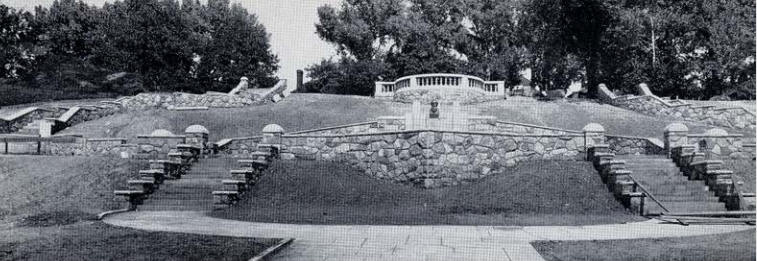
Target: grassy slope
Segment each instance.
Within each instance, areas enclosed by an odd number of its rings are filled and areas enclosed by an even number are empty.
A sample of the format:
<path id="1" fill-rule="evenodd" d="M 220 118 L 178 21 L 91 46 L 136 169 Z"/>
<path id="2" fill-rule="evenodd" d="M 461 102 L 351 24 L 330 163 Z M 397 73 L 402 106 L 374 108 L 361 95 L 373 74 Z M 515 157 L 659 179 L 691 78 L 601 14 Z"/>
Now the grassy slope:
<path id="1" fill-rule="evenodd" d="M 152 232 L 111 226 L 100 222 L 82 222 L 69 226 L 42 228 L 30 227 L 19 227 L 8 229 L 0 229 L 0 260 L 6 261 L 15 260 L 133 260 L 236 260 L 248 260 L 268 247 L 276 243 L 276 239 L 242 238 L 198 235 L 162 232 Z"/>
<path id="2" fill-rule="evenodd" d="M 199 124 L 206 126 L 211 132 L 210 140 L 258 135 L 264 126 L 271 123 L 280 124 L 286 131 L 293 131 L 368 121 L 380 116 L 402 115 L 410 110 L 410 105 L 356 96 L 347 96 L 316 94 L 294 94 L 280 102 L 266 106 L 230 109 L 217 109 L 206 111 L 137 110 L 77 125 L 64 131 L 63 133 L 78 133 L 90 137 L 123 137 L 130 138 L 137 135 L 148 134 L 157 128 L 164 128 L 176 133 L 181 133 L 188 125 Z M 665 126 L 675 121 L 646 116 L 615 107 L 589 102 L 529 102 L 503 101 L 496 103 L 488 103 L 466 108 L 474 113 L 496 116 L 501 120 L 520 122 L 576 130 L 580 130 L 587 124 L 593 122 L 602 124 L 612 134 L 662 138 L 662 132 Z M 689 124 L 693 133 L 702 133 L 709 127 Z"/>
<path id="3" fill-rule="evenodd" d="M 468 225 L 521 225 L 610 223 L 637 220 L 620 206 L 606 190 L 591 166 L 584 162 L 563 161 L 524 163 L 503 174 L 486 178 L 473 183 L 433 190 L 429 190 L 400 185 L 366 176 L 348 166 L 336 163 L 312 161 L 288 161 L 284 163 L 275 163 L 252 191 L 240 203 L 229 209 L 213 212 L 216 217 L 267 222 L 334 224 L 445 224 Z"/>
<path id="4" fill-rule="evenodd" d="M 17 156 L 0 156 L 0 220 L 16 217 L 20 215 L 31 215 L 61 211 L 94 214 L 107 210 L 123 207 L 124 200 L 113 195 L 113 190 L 124 187 L 130 175 L 134 175 L 145 164 L 136 161 L 114 158 L 90 157 Z"/>
<path id="5" fill-rule="evenodd" d="M 539 253 L 547 260 L 619 260 L 718 260 L 755 260 L 755 230 L 727 234 L 690 237 L 651 239 L 617 240 L 595 241 L 539 241 L 532 243 Z"/>
<path id="6" fill-rule="evenodd" d="M 724 167 L 725 169 L 733 171 L 734 175 L 734 181 L 739 183 L 739 181 L 743 182 L 743 191 L 748 192 L 754 193 L 756 184 L 757 174 L 757 169 L 755 165 L 755 161 L 750 159 L 728 159 L 724 161 Z"/>

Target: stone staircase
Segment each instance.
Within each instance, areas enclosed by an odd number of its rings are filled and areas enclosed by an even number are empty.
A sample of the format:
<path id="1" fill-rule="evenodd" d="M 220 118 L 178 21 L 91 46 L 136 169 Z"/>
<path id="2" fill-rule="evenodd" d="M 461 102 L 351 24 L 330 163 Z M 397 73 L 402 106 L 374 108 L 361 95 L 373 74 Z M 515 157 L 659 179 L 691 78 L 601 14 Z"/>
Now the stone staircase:
<path id="1" fill-rule="evenodd" d="M 625 161 L 625 169 L 631 171 L 634 178 L 672 213 L 686 213 L 697 212 L 726 211 L 725 203 L 719 202 L 719 197 L 715 196 L 715 192 L 711 192 L 703 180 L 689 180 L 680 170 L 678 166 L 671 160 L 662 155 L 636 155 L 634 156 L 619 156 L 615 159 Z M 645 214 L 665 212 L 664 210 L 648 197 L 644 207 Z"/>
<path id="2" fill-rule="evenodd" d="M 182 175 L 180 179 L 171 180 L 167 180 L 152 194 L 138 208 L 138 210 L 163 211 L 208 211 L 213 210 L 214 204 L 212 192 L 223 189 L 224 185 L 221 181 L 226 178 L 228 178 L 229 172 L 238 159 L 217 157 L 215 158 L 205 158 L 201 159 Z"/>

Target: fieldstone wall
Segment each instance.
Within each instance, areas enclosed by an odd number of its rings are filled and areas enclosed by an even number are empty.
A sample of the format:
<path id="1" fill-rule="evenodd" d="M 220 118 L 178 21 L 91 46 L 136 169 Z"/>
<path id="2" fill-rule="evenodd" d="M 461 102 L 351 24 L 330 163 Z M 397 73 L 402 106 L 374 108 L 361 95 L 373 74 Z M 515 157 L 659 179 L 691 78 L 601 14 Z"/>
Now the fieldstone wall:
<path id="1" fill-rule="evenodd" d="M 755 115 L 745 109 L 740 107 L 728 108 L 718 108 L 711 106 L 693 106 L 690 104 L 669 104 L 654 95 L 642 96 L 619 97 L 611 101 L 613 105 L 649 115 L 672 118 L 687 121 L 702 122 L 710 125 L 738 129 L 742 129 L 755 130 Z"/>
<path id="2" fill-rule="evenodd" d="M 123 100 L 123 105 L 128 108 L 137 108 L 158 107 L 162 108 L 177 107 L 197 107 L 224 108 L 241 107 L 266 104 L 272 102 L 271 97 L 283 93 L 287 88 L 286 81 L 282 81 L 267 92 L 255 92 L 249 89 L 239 90 L 237 94 L 215 93 L 198 94 L 182 93 L 142 93 L 132 97 Z"/>
<path id="3" fill-rule="evenodd" d="M 19 115 L 15 115 L 10 118 L 0 118 L 0 133 L 12 133 L 17 132 L 27 125 L 35 120 L 41 120 L 47 118 L 56 118 L 63 114 L 66 109 L 58 108 L 51 108 L 53 109 L 31 107 L 23 110 L 25 111 Z"/>
<path id="4" fill-rule="evenodd" d="M 186 136 L 180 135 L 175 135 L 173 136 L 137 136 L 138 153 L 144 157 L 148 157 L 154 159 L 162 159 L 166 158 L 168 153 L 174 151 L 178 144 L 182 144 L 186 142 Z"/>
<path id="5" fill-rule="evenodd" d="M 501 121 L 496 121 L 494 127 L 490 130 L 492 131 L 504 133 L 519 134 L 547 135 L 558 135 L 577 134 L 581 134 L 581 131 L 577 131 L 567 130 L 527 124 L 511 122 Z"/>
<path id="6" fill-rule="evenodd" d="M 235 138 L 228 141 L 228 142 L 217 148 L 218 149 L 217 153 L 222 154 L 231 155 L 234 157 L 238 157 L 247 158 L 251 157 L 251 153 L 255 151 L 257 147 L 258 143 L 262 142 L 263 136 L 256 136 L 254 137 Z"/>
<path id="7" fill-rule="evenodd" d="M 647 138 L 633 137 L 609 135 L 606 135 L 606 141 L 609 146 L 609 151 L 617 155 L 660 155 L 665 154 L 664 147 L 656 144 Z"/>
<path id="8" fill-rule="evenodd" d="M 368 122 L 345 125 L 323 128 L 302 131 L 290 133 L 291 134 L 298 134 L 321 135 L 337 135 L 350 134 L 367 133 L 371 133 L 375 132 L 379 129 L 384 129 L 382 123 L 386 124 L 386 121 L 371 121 L 373 122 Z"/>
<path id="9" fill-rule="evenodd" d="M 428 104 L 433 101 L 441 101 L 450 102 L 457 101 L 463 104 L 471 104 L 494 100 L 501 99 L 503 98 L 500 96 L 491 96 L 482 91 L 476 90 L 469 88 L 452 88 L 436 87 L 424 89 L 422 88 L 416 88 L 396 91 L 394 95 L 394 101 L 409 103 L 413 103 L 414 101 L 418 101 L 424 104 Z"/>
<path id="10" fill-rule="evenodd" d="M 472 132 L 405 131 L 371 134 L 337 135 L 282 135 L 283 158 L 294 158 L 345 162 L 357 167 L 373 177 L 430 188 L 457 184 L 502 172 L 505 168 L 514 166 L 521 161 L 543 159 L 579 160 L 584 158 L 585 148 L 584 134 L 546 135 L 513 135 L 494 133 Z"/>
<path id="11" fill-rule="evenodd" d="M 82 107 L 70 118 L 64 122 L 66 126 L 72 126 L 80 123 L 97 119 L 101 118 L 118 113 L 122 111 L 122 107 L 115 105 L 105 105 L 101 106 L 86 106 Z"/>
<path id="12" fill-rule="evenodd" d="M 51 142 L 45 143 L 45 149 L 44 154 L 60 156 L 108 156 L 130 158 L 137 153 L 138 147 L 136 144 L 127 144 L 125 139 L 113 138 L 91 139 L 79 138 L 74 142 Z"/>
<path id="13" fill-rule="evenodd" d="M 695 145 L 697 151 L 705 153 L 708 157 L 720 159 L 729 158 L 741 158 L 745 157 L 743 149 L 742 139 L 742 135 L 715 136 L 703 134 L 688 134 L 688 140 L 689 144 Z M 706 148 L 702 147 L 706 144 Z"/>

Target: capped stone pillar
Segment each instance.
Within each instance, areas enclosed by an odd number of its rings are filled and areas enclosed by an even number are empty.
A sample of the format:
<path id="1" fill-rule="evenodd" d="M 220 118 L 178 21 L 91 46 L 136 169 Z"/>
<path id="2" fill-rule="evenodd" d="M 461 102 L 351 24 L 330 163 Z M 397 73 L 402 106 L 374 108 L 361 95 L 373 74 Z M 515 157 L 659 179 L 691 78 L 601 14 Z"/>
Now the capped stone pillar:
<path id="1" fill-rule="evenodd" d="M 670 156 L 672 149 L 678 147 L 688 144 L 688 136 L 689 130 L 687 126 L 683 124 L 679 123 L 674 123 L 667 126 L 664 130 L 664 148 L 669 157 Z"/>
<path id="2" fill-rule="evenodd" d="M 588 123 L 582 130 L 584 134 L 585 142 L 585 148 L 588 152 L 588 149 L 595 146 L 595 145 L 599 145 L 606 144 L 605 129 L 600 124 L 594 123 Z"/>
<path id="3" fill-rule="evenodd" d="M 276 124 L 269 124 L 264 127 L 262 131 L 263 137 L 261 141 L 258 145 L 258 147 L 266 147 L 274 149 L 274 153 L 277 154 L 281 151 L 282 141 L 282 136 L 284 133 L 284 129 L 280 126 Z"/>
<path id="4" fill-rule="evenodd" d="M 208 141 L 209 133 L 208 129 L 203 126 L 199 125 L 191 125 L 185 129 L 186 143 L 192 145 L 200 147 L 201 154 L 205 154 L 208 147 Z"/>

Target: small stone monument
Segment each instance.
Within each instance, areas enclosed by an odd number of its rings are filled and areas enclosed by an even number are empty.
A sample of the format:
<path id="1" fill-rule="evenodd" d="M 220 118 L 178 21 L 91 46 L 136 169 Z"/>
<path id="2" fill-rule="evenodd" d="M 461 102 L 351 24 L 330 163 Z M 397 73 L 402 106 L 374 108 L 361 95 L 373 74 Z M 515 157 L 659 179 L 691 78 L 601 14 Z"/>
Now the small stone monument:
<path id="1" fill-rule="evenodd" d="M 438 103 L 437 101 L 432 101 L 429 115 L 429 118 L 433 119 L 437 119 L 439 118 L 439 114 Z"/>

